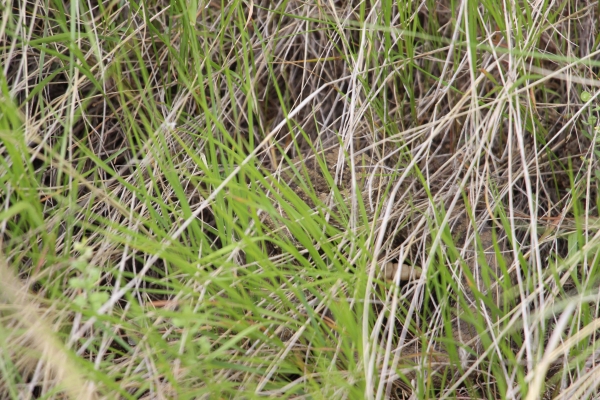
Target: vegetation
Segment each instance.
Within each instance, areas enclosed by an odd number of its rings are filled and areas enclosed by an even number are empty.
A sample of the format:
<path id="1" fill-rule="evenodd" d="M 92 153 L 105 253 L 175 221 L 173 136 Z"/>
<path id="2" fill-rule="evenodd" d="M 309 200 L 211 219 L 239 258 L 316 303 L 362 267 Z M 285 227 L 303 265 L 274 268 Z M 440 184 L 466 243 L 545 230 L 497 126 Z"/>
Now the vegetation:
<path id="1" fill-rule="evenodd" d="M 501 1 L 231 0 L 84 1 L 32 0 L 0 3 L 0 398 L 182 398 L 308 398 L 312 399 L 453 398 L 519 399 L 594 398 L 600 378 L 595 337 L 600 325 L 598 284 L 599 256 L 600 107 L 598 3 L 594 2 Z M 326 200 L 312 192 L 319 207 L 313 211 L 278 173 L 296 157 L 340 146 L 351 167 L 324 171 L 332 190 Z M 339 177 L 361 166 L 351 161 L 354 154 L 367 154 L 388 183 L 370 190 L 370 203 L 355 194 L 349 200 L 338 187 Z M 422 276 L 409 282 L 384 280 L 382 264 L 390 261 L 421 268 Z M 457 309 L 479 337 L 482 352 L 456 338 Z M 485 228 L 496 243 L 491 253 L 485 249 Z M 441 351 L 449 368 L 435 369 Z M 501 274 L 489 268 L 493 258 Z M 468 230 L 459 232 L 461 217 Z"/>

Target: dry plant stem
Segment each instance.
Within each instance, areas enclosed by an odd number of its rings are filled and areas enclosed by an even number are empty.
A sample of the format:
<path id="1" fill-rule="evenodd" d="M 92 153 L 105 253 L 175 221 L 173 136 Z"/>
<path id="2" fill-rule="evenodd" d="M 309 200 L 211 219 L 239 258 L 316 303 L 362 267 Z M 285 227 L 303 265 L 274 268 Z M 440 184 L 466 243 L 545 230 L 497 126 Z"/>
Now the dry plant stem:
<path id="1" fill-rule="evenodd" d="M 99 398 L 92 383 L 88 382 L 80 372 L 80 368 L 70 359 L 62 345 L 54 336 L 54 330 L 40 313 L 40 306 L 35 304 L 27 289 L 15 275 L 6 262 L 3 255 L 0 255 L 0 297 L 6 302 L 3 308 L 11 310 L 12 314 L 8 317 L 3 317 L 9 320 L 13 319 L 15 324 L 23 326 L 26 332 L 18 341 L 27 345 L 41 354 L 40 360 L 43 364 L 43 368 L 47 368 L 54 377 L 57 389 L 64 390 L 68 397 L 75 400 L 80 399 L 95 399 Z M 32 361 L 39 358 L 32 355 Z M 6 319 L 3 324 L 7 323 Z"/>

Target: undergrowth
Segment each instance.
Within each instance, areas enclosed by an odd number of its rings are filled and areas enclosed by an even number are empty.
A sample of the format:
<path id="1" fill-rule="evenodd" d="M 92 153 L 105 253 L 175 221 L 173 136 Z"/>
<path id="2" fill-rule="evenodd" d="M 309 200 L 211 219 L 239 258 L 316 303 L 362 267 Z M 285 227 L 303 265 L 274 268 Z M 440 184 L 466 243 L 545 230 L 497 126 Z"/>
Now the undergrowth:
<path id="1" fill-rule="evenodd" d="M 485 398 L 490 399 L 595 398 L 600 375 L 595 337 L 598 330 L 599 196 L 598 4 L 594 2 L 406 1 L 251 1 L 165 0 L 156 2 L 31 0 L 0 4 L 0 316 L 0 398 L 352 398 Z M 296 160 L 316 157 L 328 186 L 327 194 L 316 189 Z M 415 272 L 409 282 L 384 274 L 390 262 Z M 336 168 L 327 169 L 322 150 L 343 149 Z M 308 201 L 291 184 L 298 179 Z M 351 187 L 344 189 L 339 182 L 350 175 Z"/>

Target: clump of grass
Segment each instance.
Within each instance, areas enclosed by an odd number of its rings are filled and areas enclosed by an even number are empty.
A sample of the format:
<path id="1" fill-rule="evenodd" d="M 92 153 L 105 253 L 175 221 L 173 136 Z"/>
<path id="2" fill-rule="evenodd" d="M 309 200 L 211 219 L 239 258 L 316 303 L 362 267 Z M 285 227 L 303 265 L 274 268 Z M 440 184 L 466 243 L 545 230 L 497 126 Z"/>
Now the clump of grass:
<path id="1" fill-rule="evenodd" d="M 595 334 L 598 322 L 598 119 L 596 6 L 592 3 L 569 4 L 481 2 L 270 2 L 158 1 L 150 4 L 127 1 L 88 2 L 35 1 L 8 4 L 0 13 L 0 167 L 1 297 L 2 301 L 0 398 L 140 398 L 289 397 L 332 398 L 592 398 L 597 385 Z M 388 184 L 371 190 L 370 200 L 345 198 L 334 182 L 362 166 L 351 163 L 327 172 L 332 194 L 312 210 L 288 184 L 268 172 L 288 167 L 291 159 L 333 146 L 343 146 L 346 155 L 367 153 Z M 399 285 L 382 280 L 382 264 L 388 260 L 422 268 L 420 279 Z M 480 351 L 456 339 L 456 310 L 481 340 Z M 486 250 L 481 237 L 488 228 L 496 246 Z M 488 290 L 472 290 L 468 284 L 480 279 Z M 498 262 L 499 277 L 489 267 L 490 256 Z M 482 268 L 470 271 L 474 259 Z M 267 215 L 278 227 L 264 223 Z"/>

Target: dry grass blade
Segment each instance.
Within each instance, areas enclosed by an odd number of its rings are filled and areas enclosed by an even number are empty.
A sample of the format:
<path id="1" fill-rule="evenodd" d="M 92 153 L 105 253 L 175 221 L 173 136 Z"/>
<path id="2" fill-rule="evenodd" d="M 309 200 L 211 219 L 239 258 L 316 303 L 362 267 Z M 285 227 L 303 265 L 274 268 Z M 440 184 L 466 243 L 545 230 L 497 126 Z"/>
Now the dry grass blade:
<path id="1" fill-rule="evenodd" d="M 93 383 L 85 376 L 59 339 L 55 336 L 53 326 L 47 319 L 48 315 L 44 315 L 43 309 L 30 294 L 28 288 L 15 276 L 3 257 L 0 256 L 0 273 L 2 277 L 0 284 L 0 297 L 3 301 L 3 349 L 4 357 L 18 359 L 24 375 L 33 374 L 32 382 L 39 381 L 41 374 L 48 382 L 48 389 L 64 394 L 68 399 L 94 399 L 99 398 Z M 7 381 L 0 385 L 6 388 Z"/>

